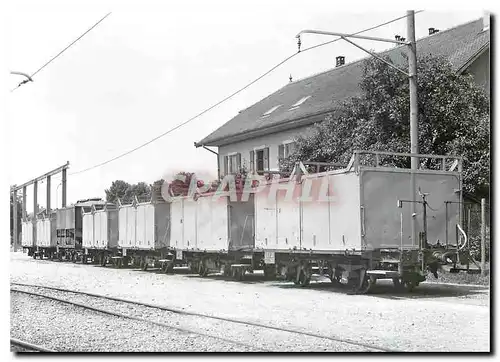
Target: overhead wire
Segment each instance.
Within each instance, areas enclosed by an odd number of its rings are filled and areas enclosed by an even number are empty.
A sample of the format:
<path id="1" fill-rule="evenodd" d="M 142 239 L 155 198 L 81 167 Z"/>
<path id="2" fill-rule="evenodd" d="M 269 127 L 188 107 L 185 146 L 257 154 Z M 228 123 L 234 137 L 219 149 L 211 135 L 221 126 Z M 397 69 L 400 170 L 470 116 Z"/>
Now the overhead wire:
<path id="1" fill-rule="evenodd" d="M 340 37 L 333 40 L 324 42 L 317 45 L 306 48 L 295 53 L 289 56 L 249 83 L 199 113 L 185 121 L 148 141 L 128 151 L 103 162 L 99 163 L 95 165 L 69 174 L 70 175 L 75 175 L 80 174 L 105 165 L 130 154 L 148 145 L 187 124 L 198 118 L 209 111 L 240 93 L 266 76 L 285 63 L 299 54 L 341 40 Z M 373 30 L 410 16 L 407 14 L 391 20 L 363 30 L 350 34 L 350 36 L 356 35 Z M 423 10 L 415 11 L 415 15 L 424 11 Z"/>
<path id="2" fill-rule="evenodd" d="M 30 78 L 32 78 L 38 73 L 42 70 L 53 61 L 61 55 L 74 44 L 82 38 L 93 29 L 108 17 L 111 13 L 110 11 L 108 14 L 107 14 L 81 35 L 62 50 L 48 61 L 32 74 L 31 74 Z M 10 91 L 12 92 L 28 81 L 26 80 L 22 81 L 24 82 L 19 83 L 19 85 L 15 88 Z"/>

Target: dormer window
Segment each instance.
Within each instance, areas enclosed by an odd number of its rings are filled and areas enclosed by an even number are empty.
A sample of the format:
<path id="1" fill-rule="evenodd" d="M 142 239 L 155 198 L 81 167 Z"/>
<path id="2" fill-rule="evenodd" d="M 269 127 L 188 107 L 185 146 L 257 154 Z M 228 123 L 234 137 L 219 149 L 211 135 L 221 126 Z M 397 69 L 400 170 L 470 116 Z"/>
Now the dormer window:
<path id="1" fill-rule="evenodd" d="M 302 104 L 310 98 L 312 96 L 306 96 L 302 98 L 299 101 L 292 105 L 290 109 L 288 110 L 295 110 L 299 108 L 301 104 Z"/>
<path id="2" fill-rule="evenodd" d="M 269 116 L 269 115 L 280 107 L 282 106 L 280 105 L 276 105 L 278 106 L 275 106 L 270 109 L 261 116 L 261 118 L 264 118 Z"/>

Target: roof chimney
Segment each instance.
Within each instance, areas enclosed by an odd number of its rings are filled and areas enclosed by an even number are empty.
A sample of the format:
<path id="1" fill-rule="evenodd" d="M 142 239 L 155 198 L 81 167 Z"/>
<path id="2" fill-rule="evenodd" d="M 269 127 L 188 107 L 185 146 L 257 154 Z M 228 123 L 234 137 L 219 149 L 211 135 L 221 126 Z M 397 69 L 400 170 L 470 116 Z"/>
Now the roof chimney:
<path id="1" fill-rule="evenodd" d="M 337 67 L 341 66 L 345 64 L 345 57 L 343 56 L 337 56 L 336 59 L 336 67 Z"/>
<path id="2" fill-rule="evenodd" d="M 430 35 L 434 34 L 435 33 L 439 32 L 439 29 L 433 28 L 428 28 L 429 34 Z"/>
<path id="3" fill-rule="evenodd" d="M 490 22 L 490 15 L 488 11 L 485 11 L 483 14 L 483 31 L 489 30 Z"/>
<path id="4" fill-rule="evenodd" d="M 399 41 L 401 37 L 400 35 L 395 35 L 395 40 Z"/>

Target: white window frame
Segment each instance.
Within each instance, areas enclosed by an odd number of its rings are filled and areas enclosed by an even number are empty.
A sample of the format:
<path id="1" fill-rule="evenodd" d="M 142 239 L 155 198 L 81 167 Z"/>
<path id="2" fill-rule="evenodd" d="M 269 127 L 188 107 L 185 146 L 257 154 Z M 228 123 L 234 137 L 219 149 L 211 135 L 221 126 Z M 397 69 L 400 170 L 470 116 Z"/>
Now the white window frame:
<path id="1" fill-rule="evenodd" d="M 237 158 L 238 152 L 231 152 L 226 154 L 227 158 L 227 170 L 228 174 L 233 174 L 239 172 L 238 166 L 237 163 Z M 236 159 L 236 166 L 237 170 L 231 170 L 231 161 L 233 157 Z M 239 168 L 241 168 L 241 165 L 239 165 Z"/>
<path id="2" fill-rule="evenodd" d="M 281 143 L 284 147 L 283 148 L 284 154 L 282 155 L 278 155 L 278 163 L 280 158 L 287 158 L 289 155 L 286 154 L 287 147 L 285 146 L 296 143 L 296 141 L 292 140 L 286 140 Z"/>
<path id="3" fill-rule="evenodd" d="M 253 150 L 254 152 L 260 150 L 262 150 L 268 147 L 267 145 L 260 145 L 262 146 L 257 146 L 253 148 Z"/>

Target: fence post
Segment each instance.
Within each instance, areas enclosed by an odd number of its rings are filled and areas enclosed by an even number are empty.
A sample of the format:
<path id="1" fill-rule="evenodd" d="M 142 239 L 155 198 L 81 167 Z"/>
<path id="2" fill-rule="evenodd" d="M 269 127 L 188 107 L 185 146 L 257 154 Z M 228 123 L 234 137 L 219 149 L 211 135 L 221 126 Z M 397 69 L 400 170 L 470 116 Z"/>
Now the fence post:
<path id="1" fill-rule="evenodd" d="M 481 272 L 482 276 L 486 275 L 485 267 L 486 259 L 486 206 L 486 202 L 485 198 L 482 198 L 481 201 Z"/>

